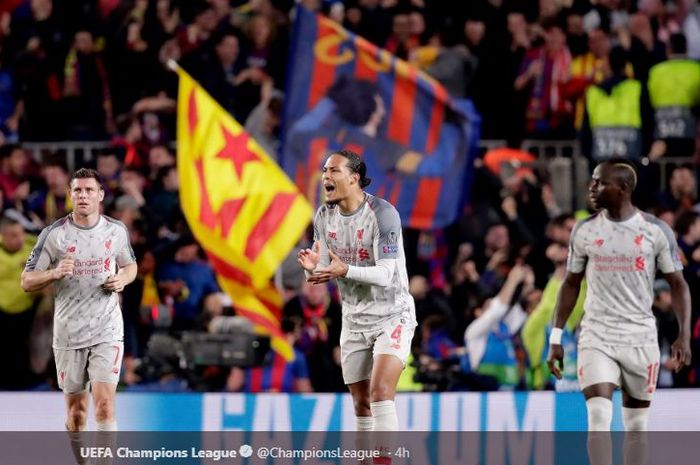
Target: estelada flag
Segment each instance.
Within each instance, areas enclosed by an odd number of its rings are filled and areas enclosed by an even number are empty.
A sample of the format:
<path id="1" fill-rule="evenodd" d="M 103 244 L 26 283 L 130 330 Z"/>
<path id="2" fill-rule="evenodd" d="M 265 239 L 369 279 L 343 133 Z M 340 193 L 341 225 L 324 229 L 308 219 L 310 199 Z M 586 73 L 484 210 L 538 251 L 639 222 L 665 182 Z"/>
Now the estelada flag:
<path id="1" fill-rule="evenodd" d="M 180 180 L 180 200 L 183 212 L 194 235 L 205 250 L 213 266 L 222 289 L 229 294 L 238 313 L 248 318 L 271 335 L 273 348 L 289 358 L 293 358 L 293 353 L 280 328 L 281 296 L 269 282 L 275 272 L 302 235 L 312 216 L 312 208 L 281 169 L 245 131 L 241 125 L 228 113 L 185 71 L 178 67 L 179 83 L 177 126 L 177 163 Z"/>

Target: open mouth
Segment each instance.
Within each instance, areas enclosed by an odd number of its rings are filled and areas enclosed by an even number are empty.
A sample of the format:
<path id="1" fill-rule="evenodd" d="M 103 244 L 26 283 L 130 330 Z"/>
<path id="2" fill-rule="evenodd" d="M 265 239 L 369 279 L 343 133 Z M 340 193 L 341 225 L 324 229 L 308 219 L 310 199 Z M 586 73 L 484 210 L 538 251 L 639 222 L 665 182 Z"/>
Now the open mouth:
<path id="1" fill-rule="evenodd" d="M 324 185 L 325 192 L 328 193 L 335 191 L 335 187 L 334 185 L 326 184 L 328 185 Z"/>

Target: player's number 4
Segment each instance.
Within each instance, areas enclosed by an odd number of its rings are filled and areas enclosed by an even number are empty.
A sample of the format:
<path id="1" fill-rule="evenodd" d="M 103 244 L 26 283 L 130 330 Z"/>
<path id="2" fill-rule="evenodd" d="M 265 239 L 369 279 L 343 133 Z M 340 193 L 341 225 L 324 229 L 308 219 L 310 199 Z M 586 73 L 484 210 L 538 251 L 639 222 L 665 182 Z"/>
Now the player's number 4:
<path id="1" fill-rule="evenodd" d="M 393 340 L 397 343 L 399 343 L 401 338 L 402 330 L 402 325 L 397 325 L 396 327 L 391 334 L 390 337 Z"/>

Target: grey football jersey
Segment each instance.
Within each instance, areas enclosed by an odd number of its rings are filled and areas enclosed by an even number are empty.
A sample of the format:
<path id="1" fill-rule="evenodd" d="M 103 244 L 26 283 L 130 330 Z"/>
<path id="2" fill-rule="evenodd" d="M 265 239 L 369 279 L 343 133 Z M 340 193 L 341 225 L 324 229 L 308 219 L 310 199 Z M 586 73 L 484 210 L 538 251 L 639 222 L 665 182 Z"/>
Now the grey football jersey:
<path id="1" fill-rule="evenodd" d="M 43 230 L 25 266 L 25 271 L 43 271 L 56 267 L 61 259 L 71 256 L 75 259 L 74 274 L 54 282 L 55 305 L 53 347 L 57 349 L 77 349 L 91 346 L 104 342 L 123 340 L 123 320 L 118 294 L 104 291 L 101 286 L 108 277 L 116 273 L 117 266 L 122 267 L 134 262 L 135 258 L 129 240 L 128 232 L 124 224 L 106 216 L 101 216 L 94 227 L 86 228 L 76 225 L 68 215 Z"/>
<path id="2" fill-rule="evenodd" d="M 649 214 L 639 212 L 625 221 L 612 221 L 602 212 L 577 224 L 571 235 L 567 270 L 578 273 L 585 271 L 587 287 L 579 344 L 583 347 L 594 347 L 600 343 L 625 346 L 657 345 L 657 329 L 652 311 L 653 295 L 653 285 L 657 269 L 664 273 L 671 273 L 683 269 L 676 241 L 672 231 L 664 222 Z"/>
<path id="3" fill-rule="evenodd" d="M 344 263 L 359 267 L 375 266 L 378 259 L 396 259 L 394 273 L 388 286 L 383 287 L 341 277 L 337 280 L 342 302 L 344 327 L 348 330 L 354 332 L 372 331 L 381 329 L 386 322 L 399 315 L 406 315 L 408 319 L 407 324 L 415 323 L 415 304 L 408 290 L 408 280 L 402 236 L 400 217 L 396 209 L 385 200 L 366 194 L 365 201 L 356 211 L 348 215 L 341 214 L 339 207 L 320 206 L 314 220 L 314 240 L 319 242 L 321 259 L 320 266 L 326 266 L 329 262 L 328 250 L 334 251 Z"/>

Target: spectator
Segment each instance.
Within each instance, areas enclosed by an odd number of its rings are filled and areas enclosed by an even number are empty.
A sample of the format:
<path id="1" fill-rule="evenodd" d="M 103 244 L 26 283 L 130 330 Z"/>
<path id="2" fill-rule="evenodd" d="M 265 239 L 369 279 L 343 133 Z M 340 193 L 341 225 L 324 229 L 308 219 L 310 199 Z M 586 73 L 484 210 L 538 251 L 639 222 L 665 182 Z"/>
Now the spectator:
<path id="1" fill-rule="evenodd" d="M 169 320 L 172 316 L 173 308 L 168 307 L 161 298 L 155 278 L 155 273 L 157 266 L 155 254 L 141 245 L 135 249 L 138 266 L 138 274 L 133 284 L 125 288 L 122 299 L 122 305 L 124 317 L 125 333 L 125 358 L 136 359 L 145 356 L 148 339 L 154 330 L 162 329 L 161 324 L 163 320 Z M 137 380 L 133 379 L 126 384 L 132 384 Z"/>
<path id="2" fill-rule="evenodd" d="M 196 2 L 194 8 L 194 19 L 192 23 L 186 25 L 178 30 L 176 34 L 177 43 L 183 57 L 189 54 L 192 56 L 201 50 L 200 49 L 212 36 L 218 24 L 217 15 L 216 11 L 212 8 L 208 7 L 204 2 Z"/>
<path id="3" fill-rule="evenodd" d="M 437 80 L 444 85 L 450 95 L 454 98 L 464 98 L 470 82 L 473 76 L 477 63 L 475 58 L 464 45 L 459 43 L 454 35 L 451 31 L 447 30 L 436 35 L 438 45 L 436 47 L 436 56 L 433 62 L 427 67 L 426 71 Z"/>
<path id="4" fill-rule="evenodd" d="M 105 57 L 108 68 L 112 92 L 113 108 L 114 114 L 118 115 L 130 111 L 134 103 L 140 98 L 152 92 L 157 72 L 158 63 L 154 58 L 160 44 L 155 37 L 148 38 L 149 31 L 147 21 L 151 21 L 155 23 L 154 19 L 148 16 L 148 1 L 140 0 L 133 3 L 133 9 L 123 18 L 119 28 L 108 43 Z M 158 1 L 158 5 L 169 2 Z"/>
<path id="5" fill-rule="evenodd" d="M 697 201 L 697 181 L 693 170 L 687 166 L 679 166 L 672 170 L 666 193 L 665 191 L 658 194 L 657 204 L 662 207 L 670 210 L 674 212 L 680 210 L 689 210 L 693 209 Z"/>
<path id="6" fill-rule="evenodd" d="M 132 109 L 133 114 L 137 117 L 141 125 L 142 141 L 145 145 L 146 152 L 151 146 L 160 144 L 165 145 L 170 144 L 174 137 L 175 132 L 175 119 L 176 101 L 168 95 L 164 89 L 151 96 L 142 98 L 135 103 Z"/>
<path id="7" fill-rule="evenodd" d="M 411 30 L 410 18 L 408 14 L 402 12 L 394 15 L 392 21 L 391 34 L 384 45 L 384 48 L 401 59 L 408 60 L 409 54 L 413 51 L 418 48 L 420 44 L 418 36 L 414 35 Z"/>
<path id="8" fill-rule="evenodd" d="M 278 153 L 280 146 L 280 142 L 279 135 L 283 109 L 283 94 L 277 90 L 273 90 L 269 99 L 261 101 L 259 105 L 255 107 L 248 118 L 245 123 L 245 128 L 248 133 L 263 149 L 273 160 L 277 161 Z"/>
<path id="9" fill-rule="evenodd" d="M 364 37 L 376 45 L 380 47 L 384 46 L 392 30 L 393 21 L 391 12 L 389 8 L 385 8 L 380 0 L 361 0 L 357 2 L 357 8 L 350 6 L 347 13 L 348 19 L 351 23 L 356 25 L 353 30 L 357 32 L 360 36 Z"/>
<path id="10" fill-rule="evenodd" d="M 547 354 L 546 348 L 557 298 L 566 273 L 566 266 L 568 243 L 574 220 L 572 216 L 562 215 L 550 221 L 548 231 L 552 242 L 547 248 L 545 257 L 555 265 L 554 272 L 545 287 L 538 305 L 530 315 L 522 328 L 522 339 L 524 348 L 527 353 L 533 388 L 542 389 L 554 383 L 556 391 L 579 391 L 576 369 L 576 352 L 577 336 L 576 332 L 584 311 L 585 288 L 580 293 L 573 312 L 566 325 L 563 341 L 568 359 L 564 363 L 564 380 L 555 380 L 551 374 L 545 362 Z"/>
<path id="11" fill-rule="evenodd" d="M 647 153 L 649 142 L 646 135 L 650 127 L 649 123 L 650 107 L 646 90 L 638 80 L 628 78 L 625 72 L 627 60 L 626 53 L 622 48 L 617 47 L 612 49 L 607 59 L 605 80 L 598 84 L 590 86 L 586 92 L 586 111 L 582 131 L 582 150 L 585 155 L 597 161 L 612 157 L 621 157 L 636 161 L 641 159 L 642 155 Z"/>
<path id="12" fill-rule="evenodd" d="M 73 209 L 69 193 L 69 176 L 66 165 L 60 160 L 60 154 L 52 154 L 42 168 L 42 176 L 45 187 L 32 193 L 27 200 L 28 209 L 35 214 L 47 225 L 64 216 Z"/>
<path id="13" fill-rule="evenodd" d="M 204 299 L 211 294 L 219 292 L 219 288 L 212 268 L 204 261 L 199 258 L 200 249 L 193 237 L 189 236 L 180 239 L 172 246 L 174 253 L 171 259 L 167 259 L 158 266 L 156 273 L 157 284 L 166 304 L 174 307 L 172 330 L 192 330 L 198 327 L 202 315 Z"/>
<path id="14" fill-rule="evenodd" d="M 243 62 L 242 69 L 236 76 L 234 82 L 239 91 L 239 97 L 236 103 L 235 114 L 239 121 L 245 122 L 250 113 L 261 101 L 268 98 L 276 83 L 282 83 L 284 62 L 278 55 L 275 49 L 276 31 L 275 27 L 271 20 L 264 16 L 259 15 L 253 17 L 246 26 L 247 47 Z"/>
<path id="15" fill-rule="evenodd" d="M 20 107 L 17 103 L 17 98 L 18 90 L 15 76 L 7 66 L 2 52 L 2 48 L 0 44 L 0 138 L 8 142 L 17 142 L 18 138 L 19 116 Z"/>
<path id="16" fill-rule="evenodd" d="M 345 391 L 340 368 L 340 347 L 341 311 L 339 303 L 330 297 L 327 285 L 314 285 L 304 281 L 299 296 L 293 298 L 286 303 L 283 310 L 283 317 L 300 321 L 299 333 L 295 343 L 297 349 L 303 353 L 308 363 L 309 378 L 314 391 L 319 392 L 338 392 Z"/>
<path id="17" fill-rule="evenodd" d="M 149 225 L 156 231 L 163 227 L 173 230 L 177 221 L 180 217 L 179 180 L 179 176 L 177 168 L 174 164 L 160 168 L 155 179 L 154 187 L 148 197 L 147 208 L 147 212 L 149 219 Z"/>
<path id="18" fill-rule="evenodd" d="M 239 38 L 232 32 L 225 32 L 215 38 L 215 58 L 203 69 L 202 84 L 212 96 L 222 107 L 241 121 L 246 121 L 241 119 L 243 115 L 243 108 L 238 102 L 241 95 L 237 79 L 240 70 L 239 51 Z"/>
<path id="19" fill-rule="evenodd" d="M 36 238 L 27 237 L 23 227 L 19 221 L 3 216 L 0 220 L 0 350 L 7 354 L 13 354 L 4 361 L 4 369 L 0 371 L 0 390 L 8 390 L 25 389 L 31 386 L 35 379 L 31 371 L 29 342 L 31 329 L 34 322 L 36 295 L 25 293 L 20 286 L 20 276 L 22 272 L 24 263 L 31 252 Z"/>
<path id="20" fill-rule="evenodd" d="M 138 168 L 144 166 L 148 147 L 143 138 L 143 132 L 138 118 L 132 114 L 123 114 L 116 118 L 116 125 L 118 133 L 112 140 L 112 144 L 118 153 L 123 153 L 122 159 L 125 166 L 134 167 Z"/>
<path id="21" fill-rule="evenodd" d="M 588 42 L 587 51 L 574 58 L 571 65 L 571 76 L 565 87 L 565 92 L 568 98 L 574 101 L 575 107 L 575 113 L 574 126 L 578 131 L 582 127 L 585 108 L 585 93 L 587 88 L 591 85 L 601 83 L 605 76 L 605 61 L 611 47 L 610 39 L 607 33 L 599 28 L 591 30 L 588 34 Z"/>
<path id="22" fill-rule="evenodd" d="M 528 97 L 526 113 L 526 133 L 535 137 L 547 137 L 556 138 L 571 135 L 571 122 L 572 110 L 571 105 L 562 94 L 563 86 L 568 80 L 571 61 L 571 56 L 566 45 L 566 37 L 561 26 L 555 22 L 549 22 L 544 25 L 544 46 L 529 49 L 521 65 L 520 72 L 515 81 L 515 89 L 519 91 L 526 90 Z"/>
<path id="23" fill-rule="evenodd" d="M 642 13 L 637 13 L 631 16 L 629 24 L 629 32 L 630 36 L 629 43 L 626 47 L 629 53 L 629 60 L 633 67 L 635 78 L 641 82 L 646 84 L 648 78 L 649 72 L 652 66 L 665 60 L 666 56 L 665 46 L 655 37 L 649 17 Z M 623 34 L 622 42 L 624 47 L 627 40 Z"/>
<path id="24" fill-rule="evenodd" d="M 654 108 L 656 121 L 654 135 L 655 141 L 650 150 L 649 159 L 655 160 L 662 156 L 685 157 L 692 156 L 695 150 L 697 119 L 695 115 L 700 108 L 700 63 L 686 58 L 687 46 L 685 37 L 681 34 L 672 34 L 670 40 L 668 49 L 669 59 L 653 66 L 650 71 L 648 85 L 649 95 L 652 107 Z"/>
<path id="25" fill-rule="evenodd" d="M 120 187 L 122 195 L 117 198 L 117 204 L 121 201 L 134 206 L 138 209 L 144 208 L 146 204 L 146 198 L 150 195 L 146 190 L 147 184 L 147 180 L 141 171 L 132 167 L 126 167 L 120 171 Z"/>
<path id="26" fill-rule="evenodd" d="M 103 181 L 103 189 L 105 193 L 104 203 L 107 205 L 114 201 L 119 187 L 120 172 L 122 167 L 122 164 L 117 155 L 115 148 L 110 147 L 97 154 L 96 165 L 96 169 Z"/>
<path id="27" fill-rule="evenodd" d="M 27 169 L 29 160 L 27 154 L 20 146 L 11 144 L 0 146 L 0 189 L 2 192 L 4 201 L 8 203 L 14 202 L 16 192 L 19 187 L 26 179 Z"/>
<path id="28" fill-rule="evenodd" d="M 31 12 L 30 16 L 14 15 L 10 26 L 11 34 L 7 42 L 7 50 L 15 54 L 19 96 L 17 111 L 21 140 L 60 140 L 62 135 L 62 126 L 56 123 L 61 93 L 59 76 L 67 42 L 65 28 L 55 8 L 52 0 L 37 0 L 30 3 Z"/>
<path id="29" fill-rule="evenodd" d="M 700 317 L 700 214 L 693 210 L 688 210 L 680 213 L 675 221 L 674 228 L 678 236 L 677 240 L 684 266 L 683 273 L 686 280 L 689 284 L 693 313 L 693 323 Z"/>
<path id="30" fill-rule="evenodd" d="M 534 284 L 534 277 L 529 269 L 523 266 L 516 266 L 509 274 L 498 295 L 485 304 L 483 312 L 469 326 L 464 334 L 464 338 L 468 360 L 468 369 L 478 374 L 492 376 L 497 380 L 502 389 L 514 388 L 524 381 L 520 378 L 513 339 L 518 333 L 527 317 L 524 309 L 517 303 L 520 297 L 516 291 L 520 288 L 521 292 Z"/>
<path id="31" fill-rule="evenodd" d="M 688 55 L 690 59 L 700 60 L 700 3 L 696 3 L 688 13 L 683 24 L 683 31 L 688 43 Z"/>
<path id="32" fill-rule="evenodd" d="M 159 145 L 161 144 L 151 147 L 148 153 L 148 170 L 149 168 L 148 180 L 150 183 L 154 183 L 161 169 L 171 166 L 176 165 L 176 159 L 170 149 L 165 145 Z"/>
<path id="33" fill-rule="evenodd" d="M 657 382 L 657 387 L 674 387 L 676 378 L 678 377 L 672 357 L 671 350 L 671 346 L 678 336 L 678 327 L 676 319 L 673 312 L 670 287 L 666 281 L 662 279 L 657 279 L 654 283 L 654 300 L 652 309 L 656 320 L 660 350 L 660 361 L 659 378 Z"/>
<path id="34" fill-rule="evenodd" d="M 113 118 L 111 97 L 109 85 L 109 76 L 101 55 L 96 49 L 92 32 L 83 27 L 75 33 L 73 45 L 68 54 L 64 66 L 63 105 L 66 128 L 66 136 L 73 140 L 104 140 L 108 134 L 113 134 L 116 129 Z"/>
<path id="35" fill-rule="evenodd" d="M 567 45 L 573 57 L 578 57 L 584 54 L 588 51 L 588 39 L 583 22 L 583 16 L 577 10 L 571 9 L 566 16 L 566 23 Z"/>
<path id="36" fill-rule="evenodd" d="M 441 315 L 448 324 L 450 328 L 454 328 L 455 324 L 450 305 L 444 294 L 440 290 L 433 287 L 426 277 L 421 275 L 413 275 L 409 282 L 409 291 L 414 298 L 416 309 L 416 316 L 419 327 L 425 319 L 433 315 Z"/>
<path id="37" fill-rule="evenodd" d="M 700 271 L 700 214 L 693 210 L 682 212 L 677 218 L 674 225 L 674 229 L 678 235 L 678 243 L 684 258 L 684 270 L 697 275 Z"/>

